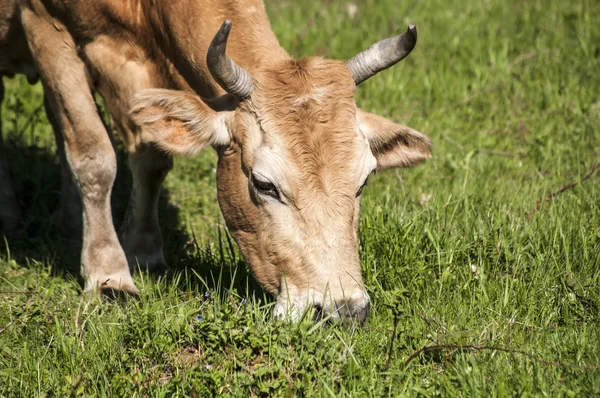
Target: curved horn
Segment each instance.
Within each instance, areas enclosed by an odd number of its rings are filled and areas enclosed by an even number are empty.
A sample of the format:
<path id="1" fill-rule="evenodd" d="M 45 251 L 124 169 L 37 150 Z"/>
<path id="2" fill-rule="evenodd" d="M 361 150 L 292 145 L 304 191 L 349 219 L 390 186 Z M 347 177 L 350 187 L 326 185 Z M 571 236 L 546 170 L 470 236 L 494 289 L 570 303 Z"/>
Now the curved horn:
<path id="1" fill-rule="evenodd" d="M 232 20 L 225 20 L 221 27 L 213 39 L 209 47 L 206 60 L 208 68 L 212 76 L 219 85 L 227 92 L 241 99 L 250 97 L 253 87 L 253 79 L 250 73 L 247 72 L 226 55 L 226 49 L 228 37 L 231 29 L 232 24 Z"/>
<path id="2" fill-rule="evenodd" d="M 417 40 L 417 31 L 415 25 L 410 24 L 406 32 L 402 34 L 376 43 L 346 62 L 346 64 L 352 75 L 357 86 L 379 72 L 392 66 L 406 57 L 412 51 L 416 44 Z"/>

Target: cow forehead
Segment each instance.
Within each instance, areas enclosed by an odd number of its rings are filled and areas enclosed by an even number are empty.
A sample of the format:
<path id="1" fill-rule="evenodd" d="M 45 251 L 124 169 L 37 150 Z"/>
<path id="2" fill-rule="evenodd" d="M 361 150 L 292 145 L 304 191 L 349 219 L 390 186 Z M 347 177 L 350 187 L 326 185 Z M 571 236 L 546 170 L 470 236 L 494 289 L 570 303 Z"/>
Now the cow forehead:
<path id="1" fill-rule="evenodd" d="M 258 86 L 254 95 L 262 108 L 286 119 L 293 118 L 299 114 L 313 114 L 322 118 L 333 114 L 339 109 L 350 106 L 354 103 L 355 84 L 348 69 L 343 62 L 315 57 L 309 57 L 296 60 L 286 60 L 278 63 L 258 72 L 257 76 Z"/>
<path id="2" fill-rule="evenodd" d="M 357 182 L 365 178 L 374 166 L 374 159 L 364 136 L 358 128 L 356 118 L 356 106 L 354 100 L 354 82 L 343 62 L 326 60 L 319 58 L 306 58 L 274 67 L 258 74 L 259 87 L 253 98 L 261 127 L 261 144 L 254 154 L 256 168 L 287 185 L 291 192 L 309 187 L 328 196 L 347 195 L 355 191 Z"/>

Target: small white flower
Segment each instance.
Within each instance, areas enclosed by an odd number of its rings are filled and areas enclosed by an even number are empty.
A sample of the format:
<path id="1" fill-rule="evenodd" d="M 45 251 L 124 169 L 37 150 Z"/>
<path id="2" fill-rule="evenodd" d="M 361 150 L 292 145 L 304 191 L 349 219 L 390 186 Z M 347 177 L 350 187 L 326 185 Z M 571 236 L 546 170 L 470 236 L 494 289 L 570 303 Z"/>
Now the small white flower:
<path id="1" fill-rule="evenodd" d="M 478 268 L 473 264 L 470 265 L 471 270 L 475 277 L 476 276 L 478 275 Z"/>
<path id="2" fill-rule="evenodd" d="M 422 206 L 427 204 L 430 200 L 432 198 L 432 194 L 430 194 L 422 193 L 420 197 L 420 203 Z"/>
<path id="3" fill-rule="evenodd" d="M 347 6 L 347 11 L 350 18 L 353 19 L 357 13 L 358 12 L 358 8 L 356 4 L 354 3 L 349 3 Z"/>

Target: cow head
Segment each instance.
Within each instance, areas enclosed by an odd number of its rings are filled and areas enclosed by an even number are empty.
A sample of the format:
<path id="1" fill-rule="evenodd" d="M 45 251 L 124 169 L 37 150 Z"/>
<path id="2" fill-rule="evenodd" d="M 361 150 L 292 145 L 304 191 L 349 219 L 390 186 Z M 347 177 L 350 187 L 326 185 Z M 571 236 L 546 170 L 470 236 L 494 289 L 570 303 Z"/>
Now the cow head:
<path id="1" fill-rule="evenodd" d="M 257 279 L 265 289 L 278 297 L 274 315 L 290 314 L 297 319 L 310 304 L 334 317 L 365 319 L 371 306 L 362 281 L 357 234 L 361 193 L 370 174 L 377 169 L 411 166 L 430 157 L 431 141 L 421 133 L 359 109 L 354 102 L 355 85 L 397 62 L 409 53 L 416 43 L 416 30 L 413 25 L 402 35 L 379 43 L 347 62 L 313 58 L 275 62 L 251 75 L 224 54 L 231 23 L 227 21 L 212 41 L 207 60 L 212 76 L 228 94 L 229 109 L 216 111 L 191 93 L 156 89 L 143 91 L 136 96 L 131 113 L 135 122 L 141 126 L 144 141 L 152 142 L 170 153 L 192 155 L 210 145 L 216 148 L 219 154 L 217 177 L 218 200 L 228 227 Z"/>

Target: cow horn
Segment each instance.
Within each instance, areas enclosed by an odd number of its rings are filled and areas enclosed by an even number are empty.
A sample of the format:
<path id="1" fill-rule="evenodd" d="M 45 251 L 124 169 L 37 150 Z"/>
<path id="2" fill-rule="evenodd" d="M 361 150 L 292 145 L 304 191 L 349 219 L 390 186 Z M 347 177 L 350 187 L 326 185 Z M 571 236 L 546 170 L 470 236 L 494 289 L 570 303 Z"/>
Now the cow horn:
<path id="1" fill-rule="evenodd" d="M 388 68 L 394 65 L 409 55 L 415 46 L 417 41 L 417 31 L 415 25 L 410 24 L 406 32 L 395 37 L 380 41 L 358 54 L 354 57 L 346 62 L 346 64 L 352 75 L 357 86 L 379 72 Z"/>
<path id="2" fill-rule="evenodd" d="M 253 87 L 253 80 L 252 75 L 239 66 L 231 59 L 226 54 L 226 49 L 228 37 L 231 29 L 232 24 L 232 20 L 225 20 L 213 39 L 208 49 L 206 62 L 209 70 L 212 76 L 219 85 L 227 92 L 241 99 L 250 97 Z"/>

